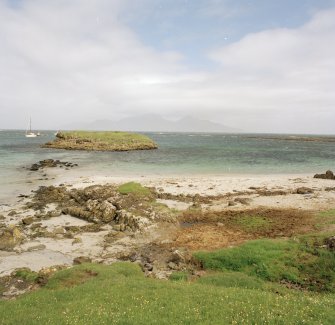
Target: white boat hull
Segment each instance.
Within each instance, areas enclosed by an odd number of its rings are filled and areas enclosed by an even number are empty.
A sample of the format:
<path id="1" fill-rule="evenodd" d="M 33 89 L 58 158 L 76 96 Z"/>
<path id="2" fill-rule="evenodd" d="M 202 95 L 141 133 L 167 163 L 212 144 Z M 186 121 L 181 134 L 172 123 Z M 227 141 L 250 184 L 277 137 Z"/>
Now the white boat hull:
<path id="1" fill-rule="evenodd" d="M 30 138 L 36 137 L 38 136 L 34 133 L 29 133 L 24 136 Z"/>

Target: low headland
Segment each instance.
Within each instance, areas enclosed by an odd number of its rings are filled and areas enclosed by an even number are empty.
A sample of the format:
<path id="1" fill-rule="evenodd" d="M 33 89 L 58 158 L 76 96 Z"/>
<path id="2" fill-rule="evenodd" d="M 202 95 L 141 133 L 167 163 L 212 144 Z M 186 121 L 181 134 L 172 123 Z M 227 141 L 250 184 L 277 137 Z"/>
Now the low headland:
<path id="1" fill-rule="evenodd" d="M 192 176 L 145 176 L 141 177 L 103 176 L 82 176 L 73 180 L 70 176 L 74 171 L 69 162 L 45 160 L 32 165 L 27 172 L 37 177 L 33 192 L 19 197 L 16 205 L 0 205 L 0 320 L 5 324 L 167 324 L 335 324 L 335 281 L 335 180 L 332 171 L 314 175 Z M 50 175 L 57 177 L 51 181 Z"/>
<path id="2" fill-rule="evenodd" d="M 105 151 L 119 151 L 142 150 L 157 149 L 157 144 L 148 137 L 142 134 L 124 132 L 114 131 L 67 131 L 65 132 L 58 132 L 56 135 L 56 139 L 43 145 L 44 148 L 49 148 L 73 150 Z"/>

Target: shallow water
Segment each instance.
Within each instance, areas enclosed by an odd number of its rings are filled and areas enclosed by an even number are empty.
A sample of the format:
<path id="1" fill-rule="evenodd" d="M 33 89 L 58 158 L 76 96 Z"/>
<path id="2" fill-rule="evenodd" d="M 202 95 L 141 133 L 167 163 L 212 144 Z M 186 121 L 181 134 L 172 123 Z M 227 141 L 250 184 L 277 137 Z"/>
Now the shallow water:
<path id="1" fill-rule="evenodd" d="M 265 139 L 257 136 L 252 138 L 245 134 L 196 134 L 174 133 L 147 133 L 159 146 L 158 150 L 124 152 L 97 152 L 71 151 L 41 148 L 40 145 L 54 138 L 54 131 L 43 131 L 41 137 L 33 138 L 25 138 L 23 129 L 18 131 L 0 131 L 0 173 L 1 181 L 0 192 L 5 192 L 11 187 L 20 186 L 27 177 L 28 171 L 24 168 L 42 159 L 51 158 L 79 164 L 76 173 L 87 175 L 137 175 L 150 174 L 161 175 L 228 174 L 289 174 L 322 172 L 328 169 L 335 169 L 335 142 L 321 142 L 285 141 L 281 135 L 275 135 L 273 139 Z"/>

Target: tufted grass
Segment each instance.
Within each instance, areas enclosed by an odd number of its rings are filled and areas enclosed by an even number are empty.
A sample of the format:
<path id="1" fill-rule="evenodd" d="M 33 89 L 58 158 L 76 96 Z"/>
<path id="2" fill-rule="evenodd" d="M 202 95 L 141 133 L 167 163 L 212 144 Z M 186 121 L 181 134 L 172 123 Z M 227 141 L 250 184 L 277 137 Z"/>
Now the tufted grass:
<path id="1" fill-rule="evenodd" d="M 297 239 L 283 240 L 269 240 L 269 239 L 250 241 L 238 247 L 224 249 L 212 252 L 198 252 L 194 254 L 196 259 L 198 259 L 205 269 L 228 271 L 236 271 L 268 281 L 275 282 L 282 282 L 310 290 L 335 292 L 335 252 L 322 247 L 326 238 L 322 235 L 306 235 Z"/>
<path id="2" fill-rule="evenodd" d="M 145 277 L 137 265 L 129 263 L 116 263 L 110 266 L 93 264 L 80 265 L 66 270 L 57 272 L 50 281 L 48 286 L 23 296 L 16 300 L 0 302 L 0 316 L 1 324 L 55 324 L 59 325 L 66 324 L 170 324 L 280 324 L 333 324 L 335 319 L 334 310 L 334 295 L 306 293 L 293 290 L 281 293 L 261 289 L 257 283 L 251 288 L 225 287 L 216 283 L 201 282 L 191 283 L 183 281 L 162 281 Z M 85 273 L 94 273 L 95 275 L 68 287 L 66 285 L 68 278 L 72 278 Z"/>
<path id="3" fill-rule="evenodd" d="M 129 182 L 124 184 L 123 184 L 118 187 L 118 192 L 123 195 L 132 194 L 133 194 L 141 196 L 150 196 L 151 194 L 150 190 L 148 188 L 144 187 L 139 183 L 135 182 Z"/>

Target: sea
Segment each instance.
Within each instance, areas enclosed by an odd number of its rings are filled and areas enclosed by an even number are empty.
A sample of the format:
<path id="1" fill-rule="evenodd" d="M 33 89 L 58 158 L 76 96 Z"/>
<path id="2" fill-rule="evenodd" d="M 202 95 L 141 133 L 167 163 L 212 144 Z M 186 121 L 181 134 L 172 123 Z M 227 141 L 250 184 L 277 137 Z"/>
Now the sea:
<path id="1" fill-rule="evenodd" d="M 324 172 L 329 169 L 335 170 L 335 142 L 315 141 L 287 140 L 288 135 L 189 133 L 145 133 L 158 144 L 159 149 L 127 152 L 94 152 L 61 150 L 40 148 L 42 144 L 53 139 L 55 131 L 42 131 L 40 137 L 26 139 L 24 130 L 0 130 L 0 195 L 27 182 L 28 173 L 27 168 L 32 164 L 44 159 L 57 159 L 78 164 L 77 173 L 88 175 L 120 176 L 143 175 L 221 175 L 264 174 L 300 174 Z M 316 137 L 309 135 L 305 135 L 304 137 Z"/>

